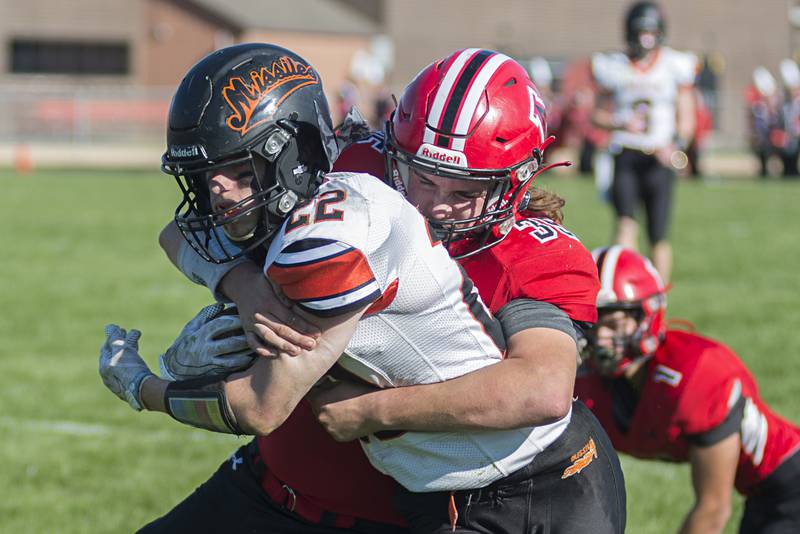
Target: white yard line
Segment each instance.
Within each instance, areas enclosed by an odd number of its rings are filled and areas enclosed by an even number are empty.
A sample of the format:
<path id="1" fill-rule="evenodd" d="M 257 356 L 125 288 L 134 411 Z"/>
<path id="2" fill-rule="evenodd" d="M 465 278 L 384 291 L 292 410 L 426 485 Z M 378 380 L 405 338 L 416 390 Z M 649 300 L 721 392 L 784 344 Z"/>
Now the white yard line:
<path id="1" fill-rule="evenodd" d="M 23 419 L 6 416 L 0 416 L 0 429 L 49 434 L 61 434 L 79 437 L 106 437 L 112 435 L 135 435 L 137 439 L 152 441 L 176 438 L 180 436 L 186 437 L 185 433 L 174 431 L 160 430 L 152 432 L 146 432 L 132 425 L 114 425 L 91 423 L 79 421 L 35 419 Z M 215 434 L 198 429 L 189 434 L 189 440 L 196 441 L 225 440 L 229 438 L 220 434 Z"/>

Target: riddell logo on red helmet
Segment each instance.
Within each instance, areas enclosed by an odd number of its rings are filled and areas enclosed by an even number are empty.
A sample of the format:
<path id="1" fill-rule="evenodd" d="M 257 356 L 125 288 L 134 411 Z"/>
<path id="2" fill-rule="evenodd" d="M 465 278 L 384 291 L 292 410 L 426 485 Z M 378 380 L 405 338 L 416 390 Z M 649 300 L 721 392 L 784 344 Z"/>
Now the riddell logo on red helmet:
<path id="1" fill-rule="evenodd" d="M 468 167 L 466 155 L 461 152 L 435 146 L 424 142 L 419 148 L 416 155 L 420 157 L 459 167 Z"/>

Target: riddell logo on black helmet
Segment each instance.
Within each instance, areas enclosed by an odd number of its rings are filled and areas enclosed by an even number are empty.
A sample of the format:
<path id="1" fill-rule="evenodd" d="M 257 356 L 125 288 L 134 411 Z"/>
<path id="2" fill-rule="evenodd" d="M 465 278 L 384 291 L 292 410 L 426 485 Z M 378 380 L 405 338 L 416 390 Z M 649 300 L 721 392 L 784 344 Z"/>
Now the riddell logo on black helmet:
<path id="1" fill-rule="evenodd" d="M 467 159 L 464 153 L 432 145 L 424 142 L 419 148 L 416 155 L 420 157 L 459 167 L 467 167 Z"/>
<path id="2" fill-rule="evenodd" d="M 173 145 L 169 147 L 169 153 L 171 158 L 180 159 L 187 159 L 206 158 L 206 153 L 202 146 L 198 145 Z"/>

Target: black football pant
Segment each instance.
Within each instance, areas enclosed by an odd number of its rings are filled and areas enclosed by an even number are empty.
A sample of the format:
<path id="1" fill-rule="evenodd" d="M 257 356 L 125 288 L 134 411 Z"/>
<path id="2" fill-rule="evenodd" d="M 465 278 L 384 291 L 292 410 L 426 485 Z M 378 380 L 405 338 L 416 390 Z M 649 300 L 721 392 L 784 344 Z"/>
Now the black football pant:
<path id="1" fill-rule="evenodd" d="M 224 534 L 252 533 L 287 534 L 341 534 L 345 533 L 366 534 L 406 534 L 406 530 L 399 527 L 358 520 L 354 526 L 344 529 L 322 524 L 310 523 L 270 499 L 262 489 L 248 446 L 243 446 L 219 467 L 212 477 L 200 486 L 188 497 L 165 515 L 139 530 L 140 534 Z"/>
<path id="2" fill-rule="evenodd" d="M 800 533 L 800 452 L 797 452 L 785 461 L 763 481 L 758 485 L 753 495 L 749 496 L 745 502 L 745 508 L 739 530 L 739 534 L 795 534 Z"/>
<path id="3" fill-rule="evenodd" d="M 623 476 L 617 455 L 607 435 L 591 412 L 579 401 L 575 401 L 570 424 L 561 436 L 526 467 L 482 489 L 453 492 L 453 498 L 458 513 L 455 533 L 508 534 L 623 534 L 626 521 L 626 497 Z M 414 534 L 444 534 L 453 532 L 449 512 L 450 492 L 414 493 L 400 489 L 395 506 L 407 519 Z"/>
<path id="4" fill-rule="evenodd" d="M 647 234 L 651 245 L 667 237 L 672 200 L 672 191 L 675 179 L 675 175 L 672 169 L 661 164 L 657 157 L 636 150 L 624 149 L 615 157 L 614 178 L 611 190 L 611 196 L 617 216 L 635 218 L 640 205 L 644 205 L 647 219 Z"/>

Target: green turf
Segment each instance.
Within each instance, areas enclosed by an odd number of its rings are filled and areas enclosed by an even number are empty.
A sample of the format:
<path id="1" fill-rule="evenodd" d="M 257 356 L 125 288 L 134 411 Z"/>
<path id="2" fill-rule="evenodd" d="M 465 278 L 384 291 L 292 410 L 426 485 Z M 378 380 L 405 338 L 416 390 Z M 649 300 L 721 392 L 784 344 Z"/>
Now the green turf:
<path id="1" fill-rule="evenodd" d="M 135 414 L 106 390 L 97 376 L 96 363 L 104 323 L 111 321 L 143 330 L 142 349 L 151 363 L 195 311 L 209 300 L 203 289 L 186 283 L 167 263 L 156 244 L 157 234 L 178 201 L 173 179 L 155 173 L 42 172 L 22 177 L 0 170 L 2 229 L 0 236 L 0 302 L 5 310 L 0 316 L 0 433 L 0 532 L 129 532 L 167 510 L 207 477 L 241 440 L 182 427 L 160 414 Z M 800 184 L 741 181 L 730 184 L 681 183 L 676 201 L 674 289 L 670 293 L 670 314 L 691 320 L 703 332 L 728 342 L 742 357 L 759 380 L 765 399 L 782 414 L 800 422 L 800 408 L 793 395 L 800 376 L 800 343 L 795 329 L 800 322 L 798 216 Z M 688 470 L 679 466 L 623 459 L 629 496 L 629 533 L 673 532 L 691 501 Z M 586 179 L 551 179 L 545 184 L 567 197 L 567 225 L 578 233 L 588 247 L 603 245 L 609 236 L 611 218 Z M 740 512 L 739 501 L 728 531 L 732 533 Z"/>

